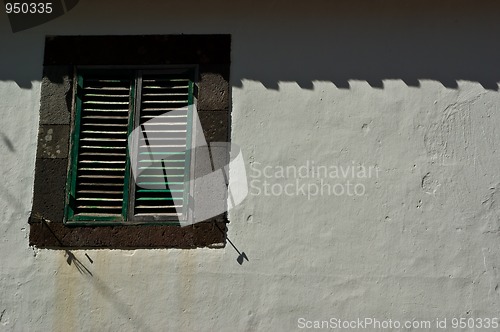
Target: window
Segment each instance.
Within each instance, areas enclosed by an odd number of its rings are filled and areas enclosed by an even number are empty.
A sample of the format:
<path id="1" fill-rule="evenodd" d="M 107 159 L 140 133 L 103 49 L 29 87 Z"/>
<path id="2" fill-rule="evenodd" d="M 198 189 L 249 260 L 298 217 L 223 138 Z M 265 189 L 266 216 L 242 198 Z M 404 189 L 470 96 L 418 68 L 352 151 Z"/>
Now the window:
<path id="1" fill-rule="evenodd" d="M 207 142 L 228 142 L 230 126 L 229 70 L 230 66 L 230 35 L 155 35 L 151 36 L 50 36 L 46 38 L 40 106 L 40 120 L 32 213 L 30 219 L 30 245 L 48 248 L 88 247 L 127 248 L 166 248 L 224 247 L 227 218 L 224 213 L 203 222 L 184 227 L 177 226 L 189 213 L 193 190 L 186 182 L 174 180 L 193 178 L 202 173 L 189 147 L 196 131 L 191 122 L 192 110 L 196 103 L 197 115 Z M 128 153 L 135 148 L 137 153 Z"/>
<path id="2" fill-rule="evenodd" d="M 178 224 L 178 220 L 187 220 L 189 199 L 192 195 L 190 185 L 192 125 L 194 93 L 194 75 L 196 67 L 166 69 L 91 69 L 77 68 L 76 102 L 68 183 L 69 190 L 65 210 L 67 223 L 96 224 L 136 223 L 145 222 Z M 131 130 L 137 128 L 134 135 Z M 131 156 L 131 150 L 137 155 Z"/>

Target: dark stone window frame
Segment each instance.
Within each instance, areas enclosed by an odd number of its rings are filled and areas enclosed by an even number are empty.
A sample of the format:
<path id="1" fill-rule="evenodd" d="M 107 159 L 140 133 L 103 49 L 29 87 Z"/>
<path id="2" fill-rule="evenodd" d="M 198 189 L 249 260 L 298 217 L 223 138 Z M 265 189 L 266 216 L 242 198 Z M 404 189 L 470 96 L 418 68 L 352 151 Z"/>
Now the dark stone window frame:
<path id="1" fill-rule="evenodd" d="M 230 93 L 229 80 L 231 35 L 149 35 L 144 36 L 48 36 L 45 41 L 44 67 L 40 105 L 40 117 L 32 213 L 30 219 L 30 244 L 42 248 L 114 248 L 118 249 L 149 248 L 170 248 L 225 247 L 228 217 L 225 213 L 200 223 L 185 227 L 162 225 L 91 226 L 71 226 L 63 224 L 69 154 L 74 67 L 78 65 L 115 65 L 138 66 L 161 65 L 199 65 L 196 90 L 198 113 L 207 142 L 230 141 Z"/>

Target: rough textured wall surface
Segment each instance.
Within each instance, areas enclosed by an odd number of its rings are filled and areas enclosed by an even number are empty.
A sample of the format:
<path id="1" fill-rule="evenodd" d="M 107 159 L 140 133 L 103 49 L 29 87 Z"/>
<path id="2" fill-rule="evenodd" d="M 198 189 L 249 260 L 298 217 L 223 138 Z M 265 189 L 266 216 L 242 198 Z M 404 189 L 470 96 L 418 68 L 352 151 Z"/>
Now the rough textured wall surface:
<path id="1" fill-rule="evenodd" d="M 299 329 L 299 319 L 316 320 L 365 318 L 428 321 L 457 317 L 491 318 L 499 315 L 500 196 L 499 155 L 500 96 L 498 91 L 500 50 L 496 47 L 500 26 L 490 1 L 468 7 L 461 2 L 368 2 L 309 2 L 291 6 L 283 2 L 238 4 L 223 1 L 191 4 L 161 2 L 83 1 L 69 13 L 42 26 L 12 35 L 4 15 L 1 20 L 0 107 L 0 168 L 3 177 L 0 186 L 0 330 L 21 331 L 121 330 L 126 331 L 205 331 L 287 331 Z M 246 200 L 229 214 L 228 238 L 249 260 L 237 262 L 238 254 L 229 243 L 224 250 L 44 250 L 28 247 L 28 219 L 31 207 L 36 150 L 44 35 L 66 34 L 170 34 L 175 33 L 232 33 L 232 142 L 242 147 L 252 188 Z M 313 194 L 322 185 L 346 185 L 347 180 L 359 185 L 355 194 Z M 317 166 L 326 166 L 340 176 L 307 176 Z M 371 176 L 347 171 L 363 165 Z M 272 192 L 265 195 L 264 179 Z M 302 167 L 302 178 L 292 172 Z M 276 196 L 281 187 L 289 190 Z M 303 184 L 312 186 L 296 191 Z"/>

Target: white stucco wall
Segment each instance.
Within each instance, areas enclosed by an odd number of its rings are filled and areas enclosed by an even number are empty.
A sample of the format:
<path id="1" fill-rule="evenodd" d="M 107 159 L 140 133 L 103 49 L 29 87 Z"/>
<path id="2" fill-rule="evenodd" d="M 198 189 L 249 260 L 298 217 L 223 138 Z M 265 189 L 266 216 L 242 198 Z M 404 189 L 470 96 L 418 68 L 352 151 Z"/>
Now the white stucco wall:
<path id="1" fill-rule="evenodd" d="M 3 177 L 0 186 L 0 330 L 25 331 L 117 330 L 126 331 L 288 331 L 298 329 L 298 318 L 313 320 L 372 318 L 383 320 L 431 320 L 458 317 L 499 318 L 500 197 L 499 150 L 500 101 L 497 38 L 500 26 L 489 3 L 468 8 L 454 2 L 401 5 L 390 2 L 380 6 L 367 2 L 327 5 L 317 0 L 294 5 L 285 2 L 236 4 L 229 2 L 171 4 L 159 1 L 83 1 L 75 9 L 55 21 L 12 35 L 5 15 L 1 15 L 0 92 L 0 168 Z M 354 180 L 366 188 L 363 196 L 251 195 L 230 213 L 229 240 L 250 259 L 238 265 L 236 251 L 228 244 L 225 249 L 167 250 L 71 250 L 77 261 L 61 250 L 42 250 L 28 247 L 28 218 L 31 208 L 44 36 L 67 34 L 168 34 L 175 33 L 232 33 L 232 141 L 242 148 L 250 176 L 255 168 L 306 165 L 308 161 L 318 165 L 346 167 L 354 163 L 376 168 L 378 176 Z M 271 178 L 268 183 L 286 185 L 296 179 Z M 318 183 L 318 179 L 301 179 L 302 183 Z M 326 179 L 332 184 L 345 181 Z"/>

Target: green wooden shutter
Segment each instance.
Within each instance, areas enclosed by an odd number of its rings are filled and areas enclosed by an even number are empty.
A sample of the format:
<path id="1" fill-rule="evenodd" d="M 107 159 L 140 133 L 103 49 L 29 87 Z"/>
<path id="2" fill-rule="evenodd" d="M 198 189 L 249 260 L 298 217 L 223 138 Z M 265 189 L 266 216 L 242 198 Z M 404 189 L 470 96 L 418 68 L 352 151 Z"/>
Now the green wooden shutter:
<path id="1" fill-rule="evenodd" d="M 139 141 L 139 149 L 138 168 L 140 172 L 136 180 L 134 196 L 134 219 L 144 217 L 143 220 L 178 221 L 186 216 L 189 193 L 192 115 L 193 109 L 193 71 L 180 70 L 169 73 L 143 73 L 139 84 L 140 92 L 140 109 L 136 121 L 141 127 L 143 135 Z"/>
<path id="2" fill-rule="evenodd" d="M 67 219 L 71 221 L 85 220 L 124 221 L 127 214 L 128 198 L 128 169 L 127 140 L 130 129 L 130 116 L 132 105 L 134 85 L 130 75 L 119 73 L 108 73 L 104 74 L 86 73 L 79 75 L 73 142 L 70 193 L 67 215 Z"/>
<path id="3" fill-rule="evenodd" d="M 90 225 L 113 222 L 176 222 L 186 218 L 190 189 L 191 139 L 194 91 L 194 71 L 190 69 L 180 69 L 154 72 L 114 69 L 110 70 L 84 70 L 79 73 L 77 89 L 70 172 L 68 186 L 69 197 L 66 207 L 66 221 Z M 137 125 L 143 129 L 144 137 L 138 141 L 138 167 L 140 171 L 136 179 L 129 184 L 131 177 L 128 144 L 129 134 Z M 134 98 L 136 90 L 139 101 L 136 106 Z M 132 195 L 129 199 L 130 187 Z"/>

